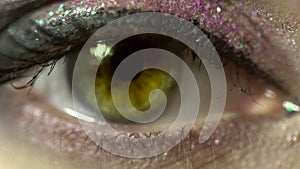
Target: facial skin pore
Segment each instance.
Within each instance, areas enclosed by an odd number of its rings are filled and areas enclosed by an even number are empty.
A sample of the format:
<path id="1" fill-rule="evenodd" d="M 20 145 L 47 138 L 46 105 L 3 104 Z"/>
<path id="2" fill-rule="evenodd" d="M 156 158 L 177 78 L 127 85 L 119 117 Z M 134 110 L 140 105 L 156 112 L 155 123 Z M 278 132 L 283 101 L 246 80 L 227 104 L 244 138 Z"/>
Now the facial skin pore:
<path id="1" fill-rule="evenodd" d="M 64 115 L 54 108 L 46 104 L 44 99 L 35 94 L 29 95 L 23 91 L 8 90 L 7 86 L 1 86 L 0 105 L 3 116 L 0 121 L 0 168 L 10 169 L 27 168 L 65 168 L 69 169 L 78 168 L 180 168 L 201 168 L 206 169 L 219 168 L 223 169 L 244 168 L 264 169 L 268 168 L 279 169 L 300 169 L 300 164 L 297 159 L 300 148 L 299 140 L 300 124 L 300 115 L 296 114 L 292 116 L 276 118 L 270 117 L 250 117 L 246 116 L 229 118 L 224 116 L 223 120 L 214 134 L 208 141 L 202 144 L 198 144 L 199 122 L 184 141 L 169 152 L 156 157 L 143 159 L 129 159 L 116 156 L 97 148 L 95 144 L 87 138 L 82 129 L 78 128 L 78 121 Z M 287 32 L 286 38 L 271 37 L 272 43 L 264 54 L 273 55 L 272 59 L 255 60 L 262 70 L 275 76 L 275 81 L 282 82 L 282 87 L 296 98 L 300 97 L 299 87 L 300 83 L 298 79 L 300 71 L 298 67 L 300 60 L 297 56 L 300 49 L 300 34 L 297 30 L 292 33 Z M 295 1 L 291 0 L 284 1 L 274 0 L 262 0 L 257 2 L 270 11 L 276 7 L 281 11 L 275 15 L 284 17 L 292 15 L 288 12 L 295 9 Z M 296 10 L 293 19 L 296 23 L 300 18 L 300 13 Z M 69 125 L 69 131 L 63 131 L 60 126 Z M 48 145 L 44 146 L 33 144 L 42 141 Z M 293 39 L 293 46 L 286 42 L 288 39 Z M 42 127 L 38 128 L 36 126 L 44 126 L 48 124 L 48 129 Z M 26 119 L 26 122 L 19 123 L 20 119 Z M 18 137 L 29 137 L 29 141 Z M 28 130 L 34 128 L 33 133 Z M 282 64 L 281 57 L 285 58 Z M 37 116 L 41 118 L 36 120 Z"/>

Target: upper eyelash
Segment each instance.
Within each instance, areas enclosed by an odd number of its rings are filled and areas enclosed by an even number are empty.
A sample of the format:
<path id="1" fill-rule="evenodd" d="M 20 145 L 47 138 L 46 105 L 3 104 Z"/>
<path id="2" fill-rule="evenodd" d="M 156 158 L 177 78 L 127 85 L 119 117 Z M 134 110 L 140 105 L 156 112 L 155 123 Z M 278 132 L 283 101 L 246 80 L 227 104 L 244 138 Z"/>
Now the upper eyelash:
<path id="1" fill-rule="evenodd" d="M 0 83 L 12 80 L 20 76 L 24 71 L 26 69 L 37 64 L 45 63 L 53 59 L 57 59 L 61 57 L 69 51 L 73 45 L 72 42 L 79 43 L 81 37 L 87 37 L 85 36 L 79 36 L 83 34 L 78 30 L 90 30 L 94 27 L 98 27 L 105 24 L 104 22 L 108 22 L 112 20 L 116 19 L 123 15 L 131 13 L 139 12 L 133 10 L 129 11 L 123 10 L 117 11 L 106 9 L 99 9 L 97 17 L 91 17 L 90 20 L 94 20 L 94 22 L 88 21 L 94 24 L 88 25 L 88 26 L 78 20 L 70 23 L 79 33 L 72 32 L 72 30 L 65 29 L 61 31 L 55 31 L 55 29 L 48 28 L 46 29 L 39 24 L 39 20 L 33 20 L 33 16 L 39 12 L 39 11 L 34 12 L 25 16 L 13 23 L 7 28 L 3 30 L 0 36 L 0 43 L 6 44 L 0 47 L 0 57 L 4 58 L 7 63 L 5 67 L 0 68 L 1 72 Z M 26 32 L 29 34 L 21 36 L 17 36 L 18 31 L 22 33 Z M 12 45 L 9 53 L 4 53 L 9 51 L 9 48 L 6 47 Z M 37 36 L 39 38 L 38 42 L 34 41 Z M 49 55 L 49 50 L 54 51 Z M 34 42 L 34 44 L 28 43 L 28 41 Z M 103 15 L 109 16 L 104 18 Z M 72 37 L 67 37 L 72 34 Z M 99 22 L 95 22 L 96 19 Z M 83 42 L 86 39 L 82 39 Z M 19 50 L 22 51 L 15 52 Z M 35 37 L 31 37 L 34 35 Z"/>
<path id="2" fill-rule="evenodd" d="M 15 82 L 11 81 L 10 82 L 11 86 L 15 89 L 17 90 L 22 89 L 24 89 L 30 87 L 32 88 L 34 85 L 39 76 L 44 70 L 46 68 L 50 67 L 48 74 L 48 76 L 49 76 L 55 67 L 56 64 L 58 60 L 53 60 L 48 63 L 42 64 L 40 66 L 36 72 L 30 75 L 27 76 L 31 77 L 33 78 L 29 78 L 31 79 L 23 85 L 18 86 L 13 83 Z M 31 91 L 30 89 L 29 92 Z"/>
<path id="3" fill-rule="evenodd" d="M 1 59 L 5 65 L 0 68 L 0 84 L 5 82 L 10 81 L 21 76 L 26 70 L 35 65 L 44 64 L 52 60 L 56 60 L 60 58 L 70 50 L 72 45 L 73 46 L 77 45 L 72 43 L 79 43 L 83 41 L 86 36 L 77 36 L 76 39 L 79 41 L 74 41 L 75 39 L 62 40 L 60 36 L 55 38 L 51 35 L 47 33 L 44 29 L 31 20 L 30 15 L 27 15 L 17 21 L 13 23 L 7 28 L 1 32 L 0 37 L 0 43 L 5 45 L 1 45 L 0 50 L 0 55 Z M 41 39 L 35 45 L 35 47 L 29 47 L 24 43 L 30 39 L 34 39 L 33 34 L 35 34 Z M 21 37 L 14 34 L 14 31 L 27 32 L 27 37 Z M 12 55 L 9 53 L 3 53 L 9 51 L 6 49 L 10 49 L 10 51 L 21 51 Z M 80 35 L 82 32 L 76 33 Z M 51 55 L 48 51 L 52 51 Z M 111 19 L 115 19 L 119 16 L 115 16 L 117 17 Z M 53 49 L 54 46 L 57 49 Z M 81 40 L 82 37 L 85 37 Z M 44 42 L 42 41 L 44 38 Z M 6 47 L 10 46 L 10 48 Z M 43 47 L 43 49 L 40 48 Z"/>
<path id="4" fill-rule="evenodd" d="M 53 60 L 57 60 L 71 50 L 76 44 L 84 42 L 85 39 L 80 40 L 80 36 L 79 35 L 83 32 L 75 33 L 73 32 L 75 36 L 71 35 L 76 38 L 74 39 L 67 38 L 71 32 L 67 33 L 59 32 L 50 32 L 39 25 L 34 21 L 33 21 L 31 16 L 35 14 L 33 13 L 25 16 L 9 26 L 9 27 L 0 34 L 0 41 L 7 43 L 6 45 L 10 44 L 13 48 L 18 50 L 23 49 L 23 53 L 15 54 L 15 56 L 8 56 L 5 54 L 3 54 L 5 46 L 0 46 L 0 57 L 8 59 L 5 61 L 12 64 L 8 67 L 0 68 L 0 84 L 14 79 L 19 77 L 31 67 L 35 65 L 42 65 L 42 70 L 46 62 Z M 226 55 L 225 58 L 243 66 L 248 70 L 258 70 L 256 65 L 253 64 L 249 59 L 245 59 L 244 51 L 238 51 L 232 47 L 230 47 L 223 41 L 215 36 L 211 35 L 207 32 L 206 33 L 210 39 L 217 49 L 219 53 Z M 110 11 L 112 10 L 104 11 L 104 10 L 100 12 L 106 12 L 108 15 L 114 13 L 110 19 L 115 19 L 123 15 L 127 15 L 129 11 L 124 10 L 122 11 Z M 14 31 L 21 31 L 20 29 L 26 30 L 29 34 L 25 39 L 14 34 Z M 35 39 L 31 36 L 35 34 L 40 39 L 35 45 L 28 43 L 20 43 L 30 39 Z M 29 81 L 30 82 L 24 85 L 19 87 L 21 88 L 30 86 L 34 83 L 34 79 L 39 75 L 34 75 L 34 78 Z M 80 25 L 78 22 L 77 29 L 79 30 L 84 28 L 84 25 Z M 191 21 L 196 25 L 199 24 L 196 20 Z M 49 50 L 54 50 L 54 52 L 48 55 Z M 40 46 L 44 47 L 44 49 L 40 50 Z M 74 41 L 77 37 L 78 42 Z M 57 46 L 64 45 L 62 48 Z M 246 64 L 243 63 L 247 60 Z M 91 30 L 91 27 L 87 28 Z M 58 48 L 54 49 L 53 48 L 57 47 Z M 22 28 L 19 26 L 22 25 Z"/>
<path id="5" fill-rule="evenodd" d="M 42 66 L 41 69 L 48 66 L 52 66 L 53 69 L 56 61 L 62 56 L 68 52 L 71 48 L 66 51 L 62 53 L 54 53 L 49 59 L 48 56 L 50 55 L 42 56 L 45 54 L 38 52 L 38 54 L 33 52 L 37 51 L 35 50 L 29 49 L 21 44 L 15 42 L 18 37 L 12 35 L 6 36 L 5 33 L 9 34 L 9 32 L 3 32 L 0 35 L 0 41 L 6 41 L 11 44 L 15 48 L 22 48 L 28 52 L 24 54 L 19 56 L 7 56 L 2 53 L 5 47 L 4 46 L 0 47 L 0 57 L 4 58 L 8 58 L 16 63 L 12 68 L 4 68 L 0 69 L 0 84 L 6 82 L 22 76 L 25 72 L 33 66 L 38 65 Z M 241 54 L 237 57 L 233 57 L 240 53 L 238 53 L 233 51 L 233 48 L 227 46 L 226 43 L 214 36 L 210 36 L 208 33 L 208 36 L 211 41 L 216 47 L 219 53 L 221 52 L 226 55 L 231 57 L 229 59 L 236 58 L 242 59 Z M 34 82 L 38 75 L 42 71 L 38 71 L 38 73 L 33 75 L 33 79 L 31 79 L 28 83 L 23 86 L 13 86 L 16 88 L 23 88 L 31 86 Z M 46 35 L 45 31 L 41 31 L 42 29 L 40 26 L 36 25 L 35 26 L 36 29 L 31 29 L 31 31 L 37 30 L 45 35 L 40 35 L 40 37 L 44 36 L 48 37 L 51 35 Z M 26 23 L 28 16 L 17 22 Z M 27 54 L 30 55 L 35 55 L 37 56 L 32 56 L 30 60 L 25 58 Z M 8 29 L 13 29 L 14 25 L 10 25 L 12 26 Z M 70 45 L 78 47 L 75 43 Z M 40 59 L 41 56 L 46 59 Z M 16 25 L 23 25 L 18 23 Z"/>

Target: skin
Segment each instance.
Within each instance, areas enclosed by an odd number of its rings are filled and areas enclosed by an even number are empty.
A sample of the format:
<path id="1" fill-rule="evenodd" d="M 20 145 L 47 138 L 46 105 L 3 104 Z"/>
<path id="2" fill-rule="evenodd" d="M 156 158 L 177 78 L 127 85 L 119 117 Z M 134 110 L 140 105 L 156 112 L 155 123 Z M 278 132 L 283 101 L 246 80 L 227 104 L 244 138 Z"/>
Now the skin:
<path id="1" fill-rule="evenodd" d="M 274 117 L 271 112 L 282 112 L 280 108 L 274 110 L 275 106 L 271 105 L 266 108 L 271 110 L 265 112 L 263 116 L 256 117 L 245 115 L 239 116 L 226 114 L 214 135 L 205 143 L 199 144 L 197 138 L 202 121 L 201 117 L 191 133 L 191 139 L 187 138 L 176 147 L 165 154 L 157 157 L 144 159 L 128 159 L 112 155 L 104 151 L 100 151 L 96 154 L 89 154 L 88 148 L 95 150 L 96 146 L 89 140 L 84 144 L 86 148 L 80 152 L 64 142 L 59 146 L 45 146 L 39 142 L 63 140 L 67 133 L 60 133 L 59 137 L 49 137 L 50 133 L 44 128 L 37 128 L 34 133 L 28 132 L 24 127 L 37 127 L 34 122 L 31 123 L 19 124 L 19 119 L 34 119 L 33 112 L 40 112 L 44 114 L 51 112 L 49 119 L 56 118 L 60 118 L 74 129 L 78 125 L 78 121 L 69 117 L 63 115 L 53 107 L 46 104 L 44 99 L 34 94 L 27 96 L 25 91 L 18 91 L 8 90 L 4 85 L 1 89 L 0 101 L 4 116 L 1 121 L 0 152 L 0 168 L 10 169 L 11 168 L 71 168 L 155 168 L 202 168 L 207 169 L 220 168 L 224 169 L 241 168 L 251 168 L 264 169 L 268 168 L 281 169 L 296 169 L 300 167 L 298 160 L 298 153 L 300 149 L 299 139 L 299 125 L 300 115 L 296 114 L 288 117 L 284 116 Z M 296 87 L 300 85 L 297 75 L 296 70 L 296 66 L 291 66 L 282 70 L 282 79 L 290 82 L 284 84 L 289 93 L 294 93 L 295 97 L 300 97 Z M 282 2 L 274 0 L 269 0 L 260 2 L 265 6 L 271 8 L 281 3 L 282 14 L 296 8 L 295 7 L 292 0 Z M 269 50 L 277 51 L 287 56 L 288 60 L 294 63 L 300 62 L 296 57 L 292 57 L 297 51 L 286 49 L 279 48 Z M 32 139 L 36 136 L 46 136 L 46 139 L 33 144 L 24 137 L 28 137 Z M 251 106 L 244 109 L 230 108 L 226 109 L 231 112 L 236 111 L 239 113 L 251 109 Z M 74 141 L 81 143 L 85 137 L 79 134 Z M 229 97 L 234 98 L 241 95 L 232 93 Z M 283 41 L 274 42 L 277 48 Z M 31 109 L 24 109 L 30 101 Z M 221 135 L 222 131 L 226 131 L 226 139 Z M 292 36 L 299 37 L 300 33 L 297 32 Z M 297 13 L 296 20 L 300 19 L 300 14 Z M 300 43 L 300 39 L 295 38 L 297 44 Z M 237 103 L 232 100 L 228 99 L 230 103 Z M 250 99 L 247 95 L 243 99 Z M 10 101 L 15 99 L 15 103 Z M 159 128 L 153 128 L 154 131 Z M 49 128 L 54 127 L 50 125 Z"/>

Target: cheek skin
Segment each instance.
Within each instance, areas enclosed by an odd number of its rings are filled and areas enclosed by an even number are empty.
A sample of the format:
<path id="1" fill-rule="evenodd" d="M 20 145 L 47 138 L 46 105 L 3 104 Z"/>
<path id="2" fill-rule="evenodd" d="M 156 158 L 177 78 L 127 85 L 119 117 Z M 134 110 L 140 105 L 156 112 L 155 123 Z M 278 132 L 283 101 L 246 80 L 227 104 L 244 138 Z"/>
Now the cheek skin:
<path id="1" fill-rule="evenodd" d="M 50 168 L 80 168 L 84 167 L 89 168 L 124 168 L 158 168 L 202 168 L 207 169 L 215 167 L 218 168 L 256 168 L 260 169 L 271 168 L 277 169 L 284 168 L 295 169 L 300 167 L 295 158 L 300 147 L 297 140 L 300 125 L 296 123 L 300 120 L 299 115 L 289 118 L 271 118 L 264 117 L 260 118 L 225 116 L 215 133 L 207 142 L 199 145 L 198 141 L 201 119 L 186 138 L 182 142 L 167 153 L 156 157 L 143 159 L 131 159 L 123 158 L 110 154 L 96 146 L 86 135 L 78 125 L 78 121 L 67 117 L 61 117 L 62 113 L 43 103 L 43 100 L 33 94 L 29 95 L 22 95 L 21 92 L 6 92 L 2 89 L 5 94 L 0 96 L 3 101 L 7 96 L 15 102 L 6 101 L 7 105 L 1 105 L 1 107 L 5 107 L 10 116 L 10 123 L 5 126 L 10 129 L 10 137 L 5 137 L 2 142 L 6 151 L 0 152 L 0 156 L 5 162 L 0 165 L 12 166 L 10 163 L 12 159 L 4 160 L 12 156 L 6 155 L 15 153 L 17 147 L 20 151 L 17 157 L 20 162 L 13 165 L 26 166 L 36 166 L 47 164 L 45 169 Z"/>

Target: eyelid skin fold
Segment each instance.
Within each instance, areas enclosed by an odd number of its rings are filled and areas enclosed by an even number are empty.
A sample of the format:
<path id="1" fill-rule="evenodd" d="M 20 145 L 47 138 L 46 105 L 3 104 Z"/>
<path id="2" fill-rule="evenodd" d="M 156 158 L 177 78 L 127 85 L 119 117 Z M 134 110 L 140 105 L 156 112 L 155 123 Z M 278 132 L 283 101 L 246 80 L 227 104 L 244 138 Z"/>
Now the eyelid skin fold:
<path id="1" fill-rule="evenodd" d="M 300 164 L 297 160 L 299 147 L 300 115 L 296 114 L 290 118 L 254 117 L 224 118 L 211 138 L 203 144 L 198 144 L 199 123 L 180 144 L 170 151 L 160 156 L 141 160 L 123 158 L 112 155 L 100 148 L 89 139 L 76 120 L 66 116 L 50 105 L 33 90 L 28 96 L 26 90 L 8 90 L 5 85 L 0 85 L 0 104 L 2 108 L 0 114 L 7 114 L 13 118 L 8 120 L 0 116 L 0 127 L 5 121 L 12 134 L 17 134 L 25 144 L 29 142 L 34 144 L 37 149 L 45 150 L 45 158 L 52 157 L 56 158 L 48 164 L 38 158 L 44 156 L 40 154 L 33 156 L 22 153 L 20 144 L 12 144 L 17 150 L 9 153 L 13 163 L 4 162 L 13 165 L 19 161 L 18 156 L 20 154 L 28 157 L 28 161 L 32 163 L 43 163 L 44 168 L 59 168 L 62 163 L 70 163 L 76 167 L 60 167 L 64 168 L 163 168 L 200 168 L 204 169 L 219 168 L 223 169 L 240 168 L 255 168 L 259 169 L 272 168 L 300 169 Z M 287 60 L 291 54 L 290 49 L 298 45 L 293 39 L 292 33 L 298 26 L 291 23 L 283 24 L 285 21 L 263 13 L 261 8 L 252 9 L 253 4 L 246 1 L 241 2 L 249 5 L 239 5 L 240 2 L 232 1 L 224 1 L 217 3 L 205 0 L 200 4 L 193 4 L 195 9 L 180 9 L 168 2 L 177 2 L 177 0 L 171 0 L 161 4 L 162 0 L 153 0 L 129 1 L 133 4 L 128 4 L 128 0 L 74 0 L 66 2 L 55 2 L 21 18 L 0 34 L 0 83 L 22 76 L 28 68 L 36 64 L 41 65 L 51 60 L 59 59 L 70 50 L 75 49 L 76 44 L 83 42 L 93 30 L 110 21 L 128 13 L 143 11 L 162 11 L 180 15 L 187 19 L 194 18 L 192 22 L 199 26 L 208 34 L 224 41 L 230 48 L 234 48 L 237 53 L 243 53 L 243 58 L 249 59 L 265 72 L 269 74 L 287 88 L 291 82 L 295 84 L 297 89 L 299 79 L 294 69 L 297 62 L 291 64 Z M 82 9 L 92 8 L 89 14 L 82 15 L 75 7 L 77 4 Z M 243 66 L 245 61 L 235 56 L 237 62 Z M 256 100 L 250 95 L 249 99 L 253 105 L 257 104 Z M 25 37 L 20 36 L 24 30 L 29 30 Z M 110 141 L 112 145 L 117 146 L 115 139 Z M 0 151 L 7 151 L 0 146 Z M 18 165 L 24 168 L 35 168 Z M 287 42 L 280 47 L 282 41 Z M 44 83 L 52 83 L 49 79 Z M 242 93 L 237 88 L 237 94 Z M 194 12 L 200 13 L 197 17 Z M 60 97 L 57 92 L 52 92 Z M 98 3 L 99 7 L 92 3 Z M 235 28 L 236 32 L 230 32 Z M 237 79 L 233 74 L 233 80 Z M 241 87 L 249 87 L 242 84 Z M 87 166 L 81 166 L 87 162 Z M 131 146 L 122 145 L 126 148 Z M 53 19 L 54 23 L 48 21 Z M 135 132 L 131 135 L 135 137 Z"/>
<path id="2" fill-rule="evenodd" d="M 286 53 L 280 45 L 285 42 L 284 46 L 295 47 L 294 41 L 291 41 L 292 34 L 297 28 L 297 23 L 292 20 L 289 16 L 277 16 L 273 13 L 269 12 L 256 1 L 245 1 L 241 2 L 233 0 L 215 2 L 210 0 L 200 1 L 180 1 L 181 5 L 173 6 L 173 1 L 149 0 L 144 0 L 131 2 L 127 0 L 112 0 L 108 1 L 102 0 L 89 0 L 79 1 L 76 0 L 72 1 L 63 1 L 55 2 L 37 10 L 21 18 L 0 33 L 0 82 L 5 82 L 18 77 L 33 65 L 42 64 L 54 59 L 58 59 L 63 56 L 77 44 L 85 41 L 94 30 L 113 20 L 125 15 L 132 13 L 148 11 L 156 11 L 174 14 L 188 20 L 193 22 L 209 34 L 218 37 L 237 52 L 243 53 L 244 56 L 252 60 L 258 67 L 269 75 L 273 77 L 276 82 L 280 83 L 284 80 L 283 88 L 290 88 L 283 71 L 277 71 L 276 66 L 288 66 L 289 62 Z M 294 72 L 292 76 L 297 76 L 298 72 Z M 274 49 L 279 50 L 274 52 Z"/>
<path id="3" fill-rule="evenodd" d="M 48 1 L 50 0 L 18 0 L 14 1 L 8 0 L 2 0 L 0 3 L 0 30 L 6 26 L 8 24 L 17 18 L 25 14 L 26 12 L 38 7 Z M 21 11 L 23 12 L 18 12 Z"/>

